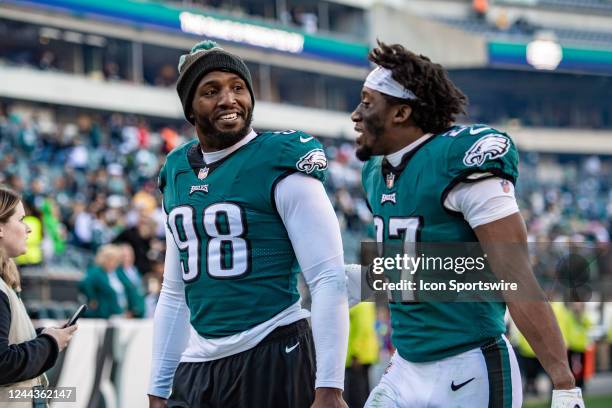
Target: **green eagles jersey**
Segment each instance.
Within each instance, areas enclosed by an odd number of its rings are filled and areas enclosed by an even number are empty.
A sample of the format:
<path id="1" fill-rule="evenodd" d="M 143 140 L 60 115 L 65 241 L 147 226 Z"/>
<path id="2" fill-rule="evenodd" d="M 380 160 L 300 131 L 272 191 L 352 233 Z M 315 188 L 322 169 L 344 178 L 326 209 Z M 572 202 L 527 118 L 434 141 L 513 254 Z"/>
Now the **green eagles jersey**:
<path id="1" fill-rule="evenodd" d="M 478 242 L 475 233 L 461 215 L 445 208 L 443 204 L 448 193 L 458 183 L 486 177 L 497 176 L 515 183 L 518 175 L 518 153 L 511 139 L 505 134 L 483 125 L 455 126 L 445 133 L 435 135 L 404 156 L 400 165 L 396 169 L 380 156 L 371 158 L 363 167 L 362 179 L 368 202 L 373 212 L 378 242 Z M 460 353 L 479 346 L 488 339 L 505 332 L 504 319 L 505 303 L 484 302 L 418 302 L 412 303 L 390 302 L 393 343 L 402 357 L 409 361 L 420 362 L 437 360 Z"/>
<path id="2" fill-rule="evenodd" d="M 187 143 L 170 152 L 160 174 L 160 188 L 163 194 L 164 209 L 168 215 L 168 225 L 179 250 L 187 304 L 190 310 L 191 324 L 200 335 L 206 338 L 215 338 L 237 334 L 268 320 L 299 300 L 295 268 L 296 258 L 289 238 L 275 205 L 274 190 L 277 183 L 289 174 L 300 172 L 324 181 L 327 161 L 321 144 L 311 136 L 295 131 L 262 133 L 223 159 L 209 165 L 205 164 L 197 139 Z"/>

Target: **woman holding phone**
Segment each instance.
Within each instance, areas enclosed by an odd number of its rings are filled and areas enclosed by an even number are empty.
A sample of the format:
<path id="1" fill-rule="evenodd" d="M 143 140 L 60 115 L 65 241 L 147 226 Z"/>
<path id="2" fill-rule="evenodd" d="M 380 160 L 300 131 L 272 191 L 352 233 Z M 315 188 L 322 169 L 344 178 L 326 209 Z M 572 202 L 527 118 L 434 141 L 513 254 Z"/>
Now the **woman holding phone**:
<path id="1" fill-rule="evenodd" d="M 0 186 L 0 399 L 2 406 L 26 406 L 23 399 L 18 403 L 10 403 L 8 397 L 10 389 L 26 387 L 48 386 L 44 373 L 55 364 L 58 355 L 67 345 L 76 329 L 76 325 L 65 328 L 46 328 L 37 334 L 20 298 L 20 280 L 18 271 L 12 258 L 23 254 L 26 250 L 26 239 L 30 229 L 23 221 L 25 214 L 20 195 L 9 189 Z"/>

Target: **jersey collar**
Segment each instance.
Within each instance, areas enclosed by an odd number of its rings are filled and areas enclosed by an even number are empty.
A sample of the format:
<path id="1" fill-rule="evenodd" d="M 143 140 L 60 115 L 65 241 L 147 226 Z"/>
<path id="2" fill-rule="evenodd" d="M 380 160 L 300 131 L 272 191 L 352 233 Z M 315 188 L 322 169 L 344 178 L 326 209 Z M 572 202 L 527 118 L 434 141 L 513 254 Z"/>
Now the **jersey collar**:
<path id="1" fill-rule="evenodd" d="M 195 143 L 188 149 L 187 156 L 190 165 L 194 172 L 198 175 L 201 169 L 207 169 L 211 171 L 220 165 L 234 153 L 257 137 L 258 133 L 252 130 L 245 137 L 233 145 L 225 149 L 219 151 L 208 153 L 203 152 L 199 143 Z"/>
<path id="2" fill-rule="evenodd" d="M 410 152 L 415 149 L 420 145 L 434 135 L 429 133 L 422 136 L 413 142 L 394 153 L 384 156 L 391 165 L 396 167 L 400 165 L 403 160 L 404 155 Z"/>
<path id="3" fill-rule="evenodd" d="M 399 177 L 412 157 L 423 147 L 433 140 L 434 140 L 436 135 L 429 133 L 424 135 L 399 151 L 384 157 L 381 164 L 381 169 L 383 177 L 385 180 L 389 189 L 393 187 L 394 183 Z M 397 166 L 392 165 L 391 160 L 396 161 L 395 157 L 401 157 L 401 158 Z"/>
<path id="4" fill-rule="evenodd" d="M 218 161 L 223 159 L 232 153 L 248 143 L 256 137 L 257 133 L 253 129 L 243 138 L 233 145 L 224 149 L 212 152 L 207 153 L 202 151 L 204 161 L 209 164 L 212 164 Z"/>

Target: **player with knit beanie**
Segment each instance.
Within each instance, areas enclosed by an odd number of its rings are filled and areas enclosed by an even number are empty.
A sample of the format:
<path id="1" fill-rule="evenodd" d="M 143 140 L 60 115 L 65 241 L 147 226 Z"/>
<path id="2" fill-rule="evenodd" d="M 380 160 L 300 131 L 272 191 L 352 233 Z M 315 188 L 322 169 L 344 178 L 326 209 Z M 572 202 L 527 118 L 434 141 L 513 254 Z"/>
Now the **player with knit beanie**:
<path id="1" fill-rule="evenodd" d="M 189 54 L 182 55 L 180 58 L 178 68 L 180 74 L 177 83 L 177 91 L 179 95 L 186 119 L 194 125 L 194 120 L 191 110 L 192 99 L 198 84 L 203 76 L 212 71 L 221 71 L 232 72 L 240 76 L 245 82 L 251 96 L 252 103 L 254 106 L 255 100 L 252 88 L 252 79 L 249 69 L 241 58 L 233 54 L 226 51 L 213 41 L 205 40 L 194 45 Z"/>

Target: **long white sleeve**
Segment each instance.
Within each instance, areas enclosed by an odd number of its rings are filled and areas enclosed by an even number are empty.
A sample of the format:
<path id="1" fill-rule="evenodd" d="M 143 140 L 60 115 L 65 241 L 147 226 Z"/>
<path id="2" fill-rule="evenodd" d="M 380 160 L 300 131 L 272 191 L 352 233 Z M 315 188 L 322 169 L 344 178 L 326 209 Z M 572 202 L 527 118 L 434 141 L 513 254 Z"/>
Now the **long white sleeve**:
<path id="1" fill-rule="evenodd" d="M 275 191 L 275 200 L 278 211 L 287 231 L 305 280 L 309 287 L 312 299 L 311 318 L 316 354 L 317 369 L 315 387 L 344 388 L 345 359 L 347 351 L 349 322 L 345 275 L 343 261 L 343 249 L 338 221 L 332 206 L 321 182 L 313 178 L 296 172 L 279 182 Z"/>
<path id="2" fill-rule="evenodd" d="M 362 266 L 359 264 L 345 264 L 345 270 L 347 286 L 348 301 L 351 308 L 361 302 L 361 293 L 362 271 Z"/>
<path id="3" fill-rule="evenodd" d="M 155 312 L 154 318 L 153 345 L 151 373 L 150 379 L 149 394 L 165 398 L 169 397 L 175 371 L 183 351 L 187 345 L 190 333 L 189 310 L 186 304 L 184 290 L 184 284 L 182 280 L 179 253 L 170 231 L 166 224 L 166 252 L 163 284 Z"/>

